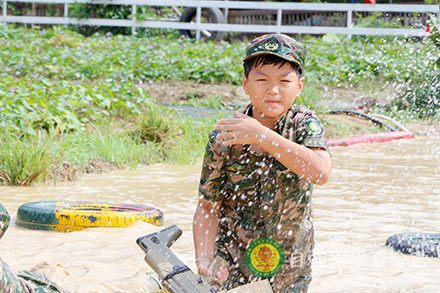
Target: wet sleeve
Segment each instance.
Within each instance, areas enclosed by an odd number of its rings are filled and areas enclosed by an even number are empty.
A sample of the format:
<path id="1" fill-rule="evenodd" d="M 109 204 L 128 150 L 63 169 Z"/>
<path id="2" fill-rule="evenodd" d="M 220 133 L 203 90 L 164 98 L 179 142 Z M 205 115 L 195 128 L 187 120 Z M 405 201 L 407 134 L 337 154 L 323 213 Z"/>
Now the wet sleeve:
<path id="1" fill-rule="evenodd" d="M 4 206 L 0 203 L 0 239 L 6 231 L 9 225 L 10 219 L 10 217 L 7 211 Z"/>
<path id="2" fill-rule="evenodd" d="M 329 151 L 324 134 L 324 130 L 320 121 L 318 117 L 314 114 L 310 114 L 305 116 L 300 122 L 296 131 L 297 142 L 307 147 L 321 148 L 329 152 Z"/>
<path id="3" fill-rule="evenodd" d="M 224 193 L 227 178 L 226 174 L 223 169 L 223 164 L 225 157 L 226 153 L 224 149 L 222 148 L 220 143 L 216 139 L 218 131 L 212 131 L 209 136 L 209 141 L 206 147 L 203 163 L 200 181 L 199 190 L 199 198 L 210 201 L 219 201 L 224 199 Z"/>
<path id="4" fill-rule="evenodd" d="M 31 291 L 24 280 L 22 280 L 15 275 L 6 262 L 4 262 L 0 257 L 0 286 L 1 292 L 41 292 L 39 291 Z"/>

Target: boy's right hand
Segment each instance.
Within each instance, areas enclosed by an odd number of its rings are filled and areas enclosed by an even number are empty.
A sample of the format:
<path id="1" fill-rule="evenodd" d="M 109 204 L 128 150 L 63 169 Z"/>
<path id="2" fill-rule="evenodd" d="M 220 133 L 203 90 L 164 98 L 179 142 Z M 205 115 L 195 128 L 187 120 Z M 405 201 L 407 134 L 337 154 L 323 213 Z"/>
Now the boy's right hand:
<path id="1" fill-rule="evenodd" d="M 225 283 L 229 274 L 227 267 L 219 267 L 218 271 L 215 273 L 215 277 L 211 276 L 213 275 L 213 271 L 210 267 L 210 263 L 202 261 L 197 263 L 198 273 L 199 274 L 203 276 L 214 278 L 215 278 L 222 287 Z"/>

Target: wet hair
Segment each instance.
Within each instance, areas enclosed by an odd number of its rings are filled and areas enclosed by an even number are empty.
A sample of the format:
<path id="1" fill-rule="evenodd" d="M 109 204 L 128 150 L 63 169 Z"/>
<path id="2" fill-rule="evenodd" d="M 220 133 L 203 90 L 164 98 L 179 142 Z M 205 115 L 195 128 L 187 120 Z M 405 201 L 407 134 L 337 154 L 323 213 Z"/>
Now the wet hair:
<path id="1" fill-rule="evenodd" d="M 244 61 L 243 65 L 244 73 L 244 74 L 247 79 L 252 68 L 254 68 L 265 65 L 271 64 L 275 65 L 274 66 L 279 64 L 279 68 L 280 68 L 286 63 L 290 64 L 295 71 L 296 71 L 298 77 L 298 81 L 300 79 L 302 75 L 302 71 L 301 69 L 296 63 L 288 61 L 275 55 L 269 54 L 265 54 L 263 55 L 259 55 Z"/>

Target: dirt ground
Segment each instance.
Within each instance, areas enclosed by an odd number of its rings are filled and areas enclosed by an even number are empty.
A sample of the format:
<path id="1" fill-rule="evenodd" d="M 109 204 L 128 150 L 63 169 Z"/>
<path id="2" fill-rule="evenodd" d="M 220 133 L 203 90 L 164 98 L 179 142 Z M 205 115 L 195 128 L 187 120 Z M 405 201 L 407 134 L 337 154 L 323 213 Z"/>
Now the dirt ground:
<path id="1" fill-rule="evenodd" d="M 247 97 L 245 94 L 241 85 L 221 84 L 202 84 L 191 82 L 160 82 L 156 83 L 141 84 L 146 91 L 157 103 L 164 104 L 172 104 L 187 100 L 191 97 L 196 97 L 202 99 L 208 97 L 219 97 L 226 104 L 233 104 L 235 105 L 247 102 Z"/>

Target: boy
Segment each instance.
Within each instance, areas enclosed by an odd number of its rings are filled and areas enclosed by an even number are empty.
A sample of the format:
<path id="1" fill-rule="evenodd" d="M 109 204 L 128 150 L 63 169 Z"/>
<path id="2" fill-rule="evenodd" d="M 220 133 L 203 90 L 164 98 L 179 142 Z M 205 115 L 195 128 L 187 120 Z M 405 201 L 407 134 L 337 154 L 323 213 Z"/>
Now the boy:
<path id="1" fill-rule="evenodd" d="M 313 112 L 304 107 L 293 104 L 303 88 L 304 79 L 302 75 L 304 67 L 305 51 L 300 44 L 286 35 L 270 34 L 256 38 L 249 44 L 244 60 L 244 74 L 243 87 L 251 102 L 242 113 L 237 113 L 235 118 L 219 120 L 210 136 L 204 159 L 199 189 L 200 199 L 194 216 L 193 229 L 197 266 L 200 274 L 209 275 L 213 273 L 209 267 L 215 256 L 221 256 L 229 265 L 229 269 L 223 266 L 215 274 L 216 278 L 229 289 L 263 278 L 268 278 L 274 292 L 306 292 L 311 279 L 311 263 L 313 244 L 313 229 L 311 215 L 311 201 L 312 183 L 323 184 L 327 182 L 331 171 L 331 158 L 328 152 L 321 124 Z"/>

